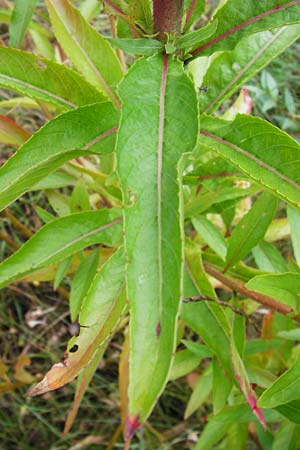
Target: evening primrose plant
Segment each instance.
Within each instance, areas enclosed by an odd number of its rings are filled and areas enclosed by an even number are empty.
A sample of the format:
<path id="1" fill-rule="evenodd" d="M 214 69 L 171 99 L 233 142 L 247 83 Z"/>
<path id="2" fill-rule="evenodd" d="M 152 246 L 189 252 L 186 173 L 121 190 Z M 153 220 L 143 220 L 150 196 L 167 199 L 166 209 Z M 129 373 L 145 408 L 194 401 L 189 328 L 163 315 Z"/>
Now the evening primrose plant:
<path id="1" fill-rule="evenodd" d="M 248 434 L 254 427 L 262 449 L 277 449 L 287 429 L 292 437 L 287 450 L 297 449 L 300 432 L 300 361 L 291 341 L 299 339 L 300 249 L 300 146 L 297 141 L 267 121 L 251 115 L 251 98 L 242 85 L 300 37 L 300 0 L 263 0 L 259 2 L 232 0 L 208 3 L 203 0 L 103 0 L 103 6 L 111 25 L 111 36 L 103 36 L 88 22 L 99 15 L 99 3 L 91 1 L 73 3 L 68 0 L 45 0 L 52 32 L 35 22 L 33 14 L 39 2 L 17 0 L 12 11 L 1 10 L 0 19 L 10 25 L 10 45 L 0 47 L 0 86 L 20 96 L 2 103 L 3 108 L 15 104 L 42 110 L 48 120 L 32 136 L 10 118 L 1 115 L 0 141 L 19 148 L 0 169 L 0 208 L 5 208 L 26 193 L 35 190 L 44 190 L 56 216 L 38 207 L 37 212 L 46 224 L 17 251 L 0 263 L 0 284 L 2 288 L 14 282 L 42 280 L 44 267 L 54 268 L 54 287 L 58 286 L 66 274 L 73 278 L 70 290 L 70 316 L 81 325 L 79 335 L 71 338 L 62 362 L 55 363 L 41 380 L 30 389 L 28 396 L 39 395 L 62 387 L 77 377 L 75 400 L 67 418 L 65 432 L 71 428 L 84 393 L 114 333 L 129 328 L 120 371 L 121 406 L 125 441 L 128 449 L 135 433 L 149 417 L 168 381 L 196 371 L 197 381 L 185 412 L 186 419 L 207 401 L 211 414 L 195 448 L 200 450 L 209 449 L 221 441 L 219 448 L 232 448 L 232 429 L 239 433 L 240 449 L 245 448 Z M 276 240 L 291 237 L 294 255 L 287 262 L 276 246 Z M 34 52 L 23 51 L 24 39 L 30 39 Z M 267 340 L 265 332 L 267 319 L 270 332 Z"/>

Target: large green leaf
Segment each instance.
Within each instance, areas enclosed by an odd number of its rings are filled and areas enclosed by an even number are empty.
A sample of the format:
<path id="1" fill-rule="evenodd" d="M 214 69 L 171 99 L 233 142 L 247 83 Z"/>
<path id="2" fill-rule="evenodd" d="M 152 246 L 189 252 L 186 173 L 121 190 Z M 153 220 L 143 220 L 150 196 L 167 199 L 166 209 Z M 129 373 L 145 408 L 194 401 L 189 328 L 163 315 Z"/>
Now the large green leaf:
<path id="1" fill-rule="evenodd" d="M 260 407 L 265 408 L 274 408 L 281 405 L 291 402 L 300 398 L 299 392 L 300 386 L 300 357 L 299 354 L 291 368 L 278 378 L 262 395 L 259 399 L 258 403 Z"/>
<path id="2" fill-rule="evenodd" d="M 274 28 L 281 27 L 288 24 L 300 23 L 300 15 L 299 0 L 288 1 L 284 0 L 266 0 L 259 2 L 245 2 L 241 8 L 240 0 L 228 0 L 218 11 L 214 16 L 213 22 L 217 22 L 217 28 L 215 32 L 212 36 L 201 43 L 201 46 L 192 52 L 193 56 L 209 54 L 222 50 L 232 50 L 240 40 L 244 37 L 257 32 Z"/>
<path id="3" fill-rule="evenodd" d="M 233 122 L 228 122 L 221 119 L 207 116 L 202 116 L 201 144 L 220 155 L 234 164 L 251 178 L 265 187 L 277 196 L 283 199 L 294 206 L 300 207 L 299 195 L 300 191 L 299 181 L 300 177 L 300 145 L 288 135 L 269 123 L 257 117 L 238 115 Z"/>
<path id="4" fill-rule="evenodd" d="M 2 47 L 0 47 L 0 85 L 4 87 L 40 101 L 52 104 L 64 109 L 70 109 L 89 104 L 104 101 L 105 97 L 76 72 L 64 66 L 23 51 Z"/>
<path id="5" fill-rule="evenodd" d="M 102 267 L 94 279 L 86 297 L 79 316 L 79 323 L 81 327 L 79 335 L 70 339 L 67 349 L 67 357 L 63 363 L 56 364 L 48 371 L 43 380 L 31 389 L 27 395 L 32 396 L 39 395 L 52 390 L 60 388 L 73 379 L 90 363 L 93 364 L 93 358 L 98 355 L 100 345 L 105 349 L 108 341 L 126 309 L 126 298 L 124 294 L 125 278 L 124 270 L 125 262 L 124 252 L 121 248 Z"/>
<path id="6" fill-rule="evenodd" d="M 119 103 L 115 93 L 115 89 L 123 74 L 121 65 L 114 51 L 106 40 L 92 27 L 88 23 L 81 15 L 79 11 L 70 4 L 68 0 L 46 0 L 46 2 L 55 34 L 63 49 L 77 68 L 85 77 L 88 81 L 94 85 L 106 96 L 118 106 Z"/>
<path id="7" fill-rule="evenodd" d="M 76 109 L 63 114 L 49 122 L 31 137 L 0 169 L 0 209 L 4 208 L 28 190 L 44 177 L 70 159 L 86 154 L 94 153 L 107 154 L 114 150 L 116 132 L 118 120 L 118 113 L 109 101 Z"/>
<path id="8" fill-rule="evenodd" d="M 216 110 L 223 101 L 243 86 L 245 82 L 253 76 L 294 42 L 300 36 L 300 25 L 291 25 L 277 29 L 261 32 L 250 36 L 241 40 L 234 50 L 220 53 L 213 60 L 203 78 L 202 86 L 208 86 L 207 92 L 200 92 L 200 111 L 210 113 Z M 192 63 L 196 65 L 201 63 L 201 58 Z"/>
<path id="9" fill-rule="evenodd" d="M 52 221 L 44 226 L 15 253 L 3 261 L 0 265 L 0 287 L 3 287 L 20 278 L 36 270 L 62 260 L 84 248 L 93 244 L 102 243 L 108 245 L 116 245 L 120 239 L 121 223 L 120 211 L 112 209 L 102 209 L 104 210 L 75 213 Z"/>
<path id="10" fill-rule="evenodd" d="M 244 258 L 251 250 L 264 236 L 268 227 L 272 220 L 277 208 L 277 200 L 274 196 L 267 192 L 264 192 L 256 201 L 252 207 L 244 217 L 240 221 L 233 231 L 229 240 L 226 261 L 226 270 L 233 265 Z"/>
<path id="11" fill-rule="evenodd" d="M 129 417 L 127 421 L 127 436 L 130 436 L 139 423 L 143 422 L 150 413 L 168 378 L 175 342 L 175 333 L 179 304 L 182 291 L 182 230 L 179 193 L 180 189 L 177 168 L 178 161 L 183 153 L 192 151 L 196 143 L 198 126 L 197 97 L 192 83 L 184 73 L 182 63 L 171 59 L 171 57 L 158 55 L 151 58 L 138 60 L 121 83 L 119 91 L 123 105 L 122 115 L 117 144 L 118 168 L 126 206 L 124 213 L 127 262 L 127 280 L 128 296 L 131 308 L 130 337 L 131 344 L 129 394 Z"/>

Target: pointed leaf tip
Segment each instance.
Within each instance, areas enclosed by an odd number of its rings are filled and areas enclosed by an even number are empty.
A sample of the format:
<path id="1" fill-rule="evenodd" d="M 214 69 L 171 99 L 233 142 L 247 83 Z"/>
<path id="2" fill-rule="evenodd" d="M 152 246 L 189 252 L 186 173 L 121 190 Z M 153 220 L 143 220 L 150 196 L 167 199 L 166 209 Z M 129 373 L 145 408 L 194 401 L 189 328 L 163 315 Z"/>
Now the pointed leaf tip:
<path id="1" fill-rule="evenodd" d="M 141 424 L 139 421 L 139 415 L 134 416 L 136 417 L 130 418 L 129 415 L 126 419 L 125 423 L 124 438 L 125 442 L 129 441 L 130 442 L 136 431 L 141 425 Z"/>

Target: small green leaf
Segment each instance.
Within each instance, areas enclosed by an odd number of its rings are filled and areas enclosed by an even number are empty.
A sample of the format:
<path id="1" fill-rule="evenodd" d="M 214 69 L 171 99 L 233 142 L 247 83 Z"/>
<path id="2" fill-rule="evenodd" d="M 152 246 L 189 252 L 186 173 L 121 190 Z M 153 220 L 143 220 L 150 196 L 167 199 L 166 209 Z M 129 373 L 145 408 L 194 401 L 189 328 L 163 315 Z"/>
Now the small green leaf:
<path id="1" fill-rule="evenodd" d="M 270 272 L 288 272 L 288 268 L 287 264 L 279 251 L 276 247 L 269 242 L 261 241 L 257 246 L 252 249 L 253 256 L 257 265 L 260 270 Z"/>
<path id="2" fill-rule="evenodd" d="M 116 126 L 118 122 L 118 113 L 109 101 L 84 107 L 66 113 L 49 122 L 32 136 L 0 169 L 0 209 L 4 208 L 23 194 L 31 189 L 36 183 L 70 159 L 86 154 L 94 153 L 107 154 L 114 150 Z"/>
<path id="3" fill-rule="evenodd" d="M 228 376 L 215 357 L 213 360 L 213 381 L 212 385 L 213 399 L 213 410 L 214 414 L 218 413 L 225 407 L 226 403 L 234 384 L 232 378 Z"/>
<path id="4" fill-rule="evenodd" d="M 195 21 L 199 20 L 205 9 L 205 0 L 184 0 L 185 25 L 185 29 L 188 29 L 192 26 Z"/>
<path id="5" fill-rule="evenodd" d="M 299 354 L 294 363 L 290 369 L 289 369 L 274 382 L 262 395 L 259 399 L 258 403 L 260 407 L 265 408 L 274 408 L 280 405 L 283 405 L 299 398 L 300 382 L 300 356 Z"/>
<path id="6" fill-rule="evenodd" d="M 86 80 L 96 87 L 117 106 L 119 106 L 119 102 L 116 96 L 115 91 L 116 86 L 123 76 L 121 65 L 115 53 L 108 42 L 93 28 L 89 24 L 82 16 L 78 10 L 72 6 L 68 0 L 46 0 L 46 2 L 55 34 L 63 49 L 80 72 L 85 76 Z"/>
<path id="7" fill-rule="evenodd" d="M 272 220 L 277 207 L 277 201 L 275 197 L 267 192 L 264 192 L 254 204 L 250 210 L 240 221 L 232 233 L 228 243 L 225 272 L 230 267 L 245 257 L 251 250 L 264 236 L 268 227 Z"/>
<path id="8" fill-rule="evenodd" d="M 187 404 L 184 416 L 185 419 L 188 419 L 207 399 L 212 389 L 212 369 L 210 364 L 199 376 L 199 377 Z"/>
<path id="9" fill-rule="evenodd" d="M 55 291 L 62 281 L 70 265 L 72 259 L 72 255 L 71 255 L 65 259 L 60 263 L 56 273 L 53 286 L 53 287 Z"/>
<path id="10" fill-rule="evenodd" d="M 71 208 L 71 212 L 75 212 L 86 211 L 90 209 L 90 203 L 89 194 L 84 181 L 80 178 L 73 190 L 71 197 L 70 208 Z"/>
<path id="11" fill-rule="evenodd" d="M 225 239 L 219 229 L 209 220 L 202 216 L 197 217 L 192 219 L 192 223 L 197 232 L 202 238 L 207 245 L 219 256 L 224 260 L 226 256 L 227 250 L 227 245 Z"/>
<path id="12" fill-rule="evenodd" d="M 31 396 L 40 395 L 46 392 L 62 387 L 73 379 L 89 364 L 93 364 L 93 360 L 98 352 L 100 346 L 106 348 L 107 342 L 113 333 L 117 325 L 120 321 L 126 309 L 125 295 L 124 294 L 125 280 L 124 269 L 125 263 L 124 250 L 120 249 L 104 264 L 99 272 L 94 279 L 90 289 L 82 307 L 79 318 L 79 322 L 82 327 L 79 336 L 74 337 L 69 341 L 67 349 L 67 359 L 62 363 L 55 364 L 47 373 L 42 381 L 32 388 L 27 395 Z"/>
<path id="13" fill-rule="evenodd" d="M 217 22 L 212 22 L 207 25 L 207 26 L 185 34 L 179 38 L 176 42 L 176 48 L 183 49 L 194 49 L 194 48 L 199 46 L 202 42 L 208 38 L 213 34 L 214 34 L 217 28 Z"/>
<path id="14" fill-rule="evenodd" d="M 9 30 L 10 32 L 10 44 L 12 47 L 21 48 L 22 46 L 26 31 L 29 24 L 38 0 L 15 0 L 15 2 L 11 17 L 11 21 Z"/>
<path id="15" fill-rule="evenodd" d="M 93 279 L 97 270 L 98 265 L 99 261 L 99 250 L 97 249 L 92 251 L 80 265 L 76 273 L 72 282 L 69 301 L 70 307 L 71 320 L 75 321 L 77 317 L 81 307 L 84 298 L 87 293 Z"/>
<path id="16" fill-rule="evenodd" d="M 201 357 L 200 357 L 194 353 L 187 349 L 176 352 L 171 369 L 169 377 L 169 380 L 175 380 L 188 374 L 194 370 L 198 367 L 201 361 Z"/>
<path id="17" fill-rule="evenodd" d="M 99 102 L 103 102 L 105 98 L 101 93 L 76 72 L 60 64 L 44 59 L 23 51 L 4 47 L 0 47 L 0 84 L 1 86 L 40 101 L 54 105 L 65 110 L 71 109 L 88 104 Z"/>
<path id="18" fill-rule="evenodd" d="M 3 287 L 29 273 L 35 270 L 60 261 L 88 246 L 99 243 L 103 243 L 107 245 L 114 245 L 120 240 L 121 222 L 120 211 L 111 209 L 105 209 L 103 210 L 77 213 L 58 219 L 53 220 L 44 226 L 16 252 L 5 260 L 0 265 L 0 287 Z"/>
<path id="19" fill-rule="evenodd" d="M 138 39 L 116 39 L 110 38 L 108 40 L 113 46 L 122 50 L 127 53 L 140 55 L 149 56 L 153 55 L 157 53 L 162 53 L 164 49 L 164 45 L 161 42 L 154 39 L 148 39 L 144 38 Z"/>
<path id="20" fill-rule="evenodd" d="M 201 344 L 191 341 L 186 340 L 182 340 L 182 342 L 186 347 L 189 350 L 196 355 L 202 359 L 205 358 L 214 356 L 213 355 L 213 354 L 206 345 Z"/>
<path id="21" fill-rule="evenodd" d="M 257 291 L 274 298 L 279 300 L 280 302 L 288 305 L 292 307 L 293 309 L 298 310 L 300 305 L 300 275 L 295 273 L 285 273 L 281 274 L 273 274 L 263 275 L 257 276 L 251 279 L 246 285 L 248 289 Z"/>

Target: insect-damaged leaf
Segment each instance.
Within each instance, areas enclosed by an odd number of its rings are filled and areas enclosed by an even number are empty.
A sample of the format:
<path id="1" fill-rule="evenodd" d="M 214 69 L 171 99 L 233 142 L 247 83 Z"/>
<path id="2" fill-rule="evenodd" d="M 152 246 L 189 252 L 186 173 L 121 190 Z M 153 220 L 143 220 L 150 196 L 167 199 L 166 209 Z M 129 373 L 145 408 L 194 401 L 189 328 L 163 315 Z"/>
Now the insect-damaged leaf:
<path id="1" fill-rule="evenodd" d="M 95 153 L 106 154 L 114 151 L 116 129 L 119 115 L 110 102 L 105 102 L 79 108 L 61 115 L 49 122 L 31 137 L 0 169 L 0 211 L 30 189 L 36 183 L 70 159 L 86 154 Z"/>
<path id="2" fill-rule="evenodd" d="M 124 269 L 125 265 L 125 259 L 123 249 L 120 249 L 104 264 L 94 279 L 90 289 L 84 301 L 79 317 L 79 321 L 81 328 L 79 336 L 72 338 L 69 342 L 67 350 L 67 357 L 63 363 L 56 364 L 48 371 L 43 380 L 31 389 L 27 395 L 32 396 L 39 395 L 52 390 L 60 388 L 73 379 L 90 363 L 92 363 L 95 352 L 99 352 L 99 346 L 106 345 L 116 326 L 119 322 L 126 307 L 125 297 L 124 293 L 125 279 Z"/>
<path id="3" fill-rule="evenodd" d="M 127 207 L 124 212 L 125 228 L 125 244 L 127 256 L 127 280 L 128 296 L 131 308 L 130 339 L 129 412 L 126 437 L 130 437 L 134 431 L 149 415 L 168 378 L 175 342 L 175 333 L 179 303 L 182 292 L 182 219 L 180 210 L 179 187 L 177 164 L 183 153 L 192 151 L 196 143 L 198 126 L 197 100 L 194 88 L 189 78 L 184 74 L 182 64 L 166 56 L 157 55 L 151 58 L 138 60 L 121 83 L 119 91 L 123 105 L 123 109 L 117 145 L 118 161 L 118 168 Z"/>
<path id="4" fill-rule="evenodd" d="M 4 287 L 13 281 L 33 271 L 64 259 L 78 251 L 88 246 L 98 243 L 104 243 L 108 245 L 116 244 L 119 240 L 121 232 L 121 223 L 120 211 L 111 209 L 104 209 L 99 211 L 92 211 L 72 214 L 52 221 L 43 227 L 16 252 L 0 264 L 0 287 Z"/>

